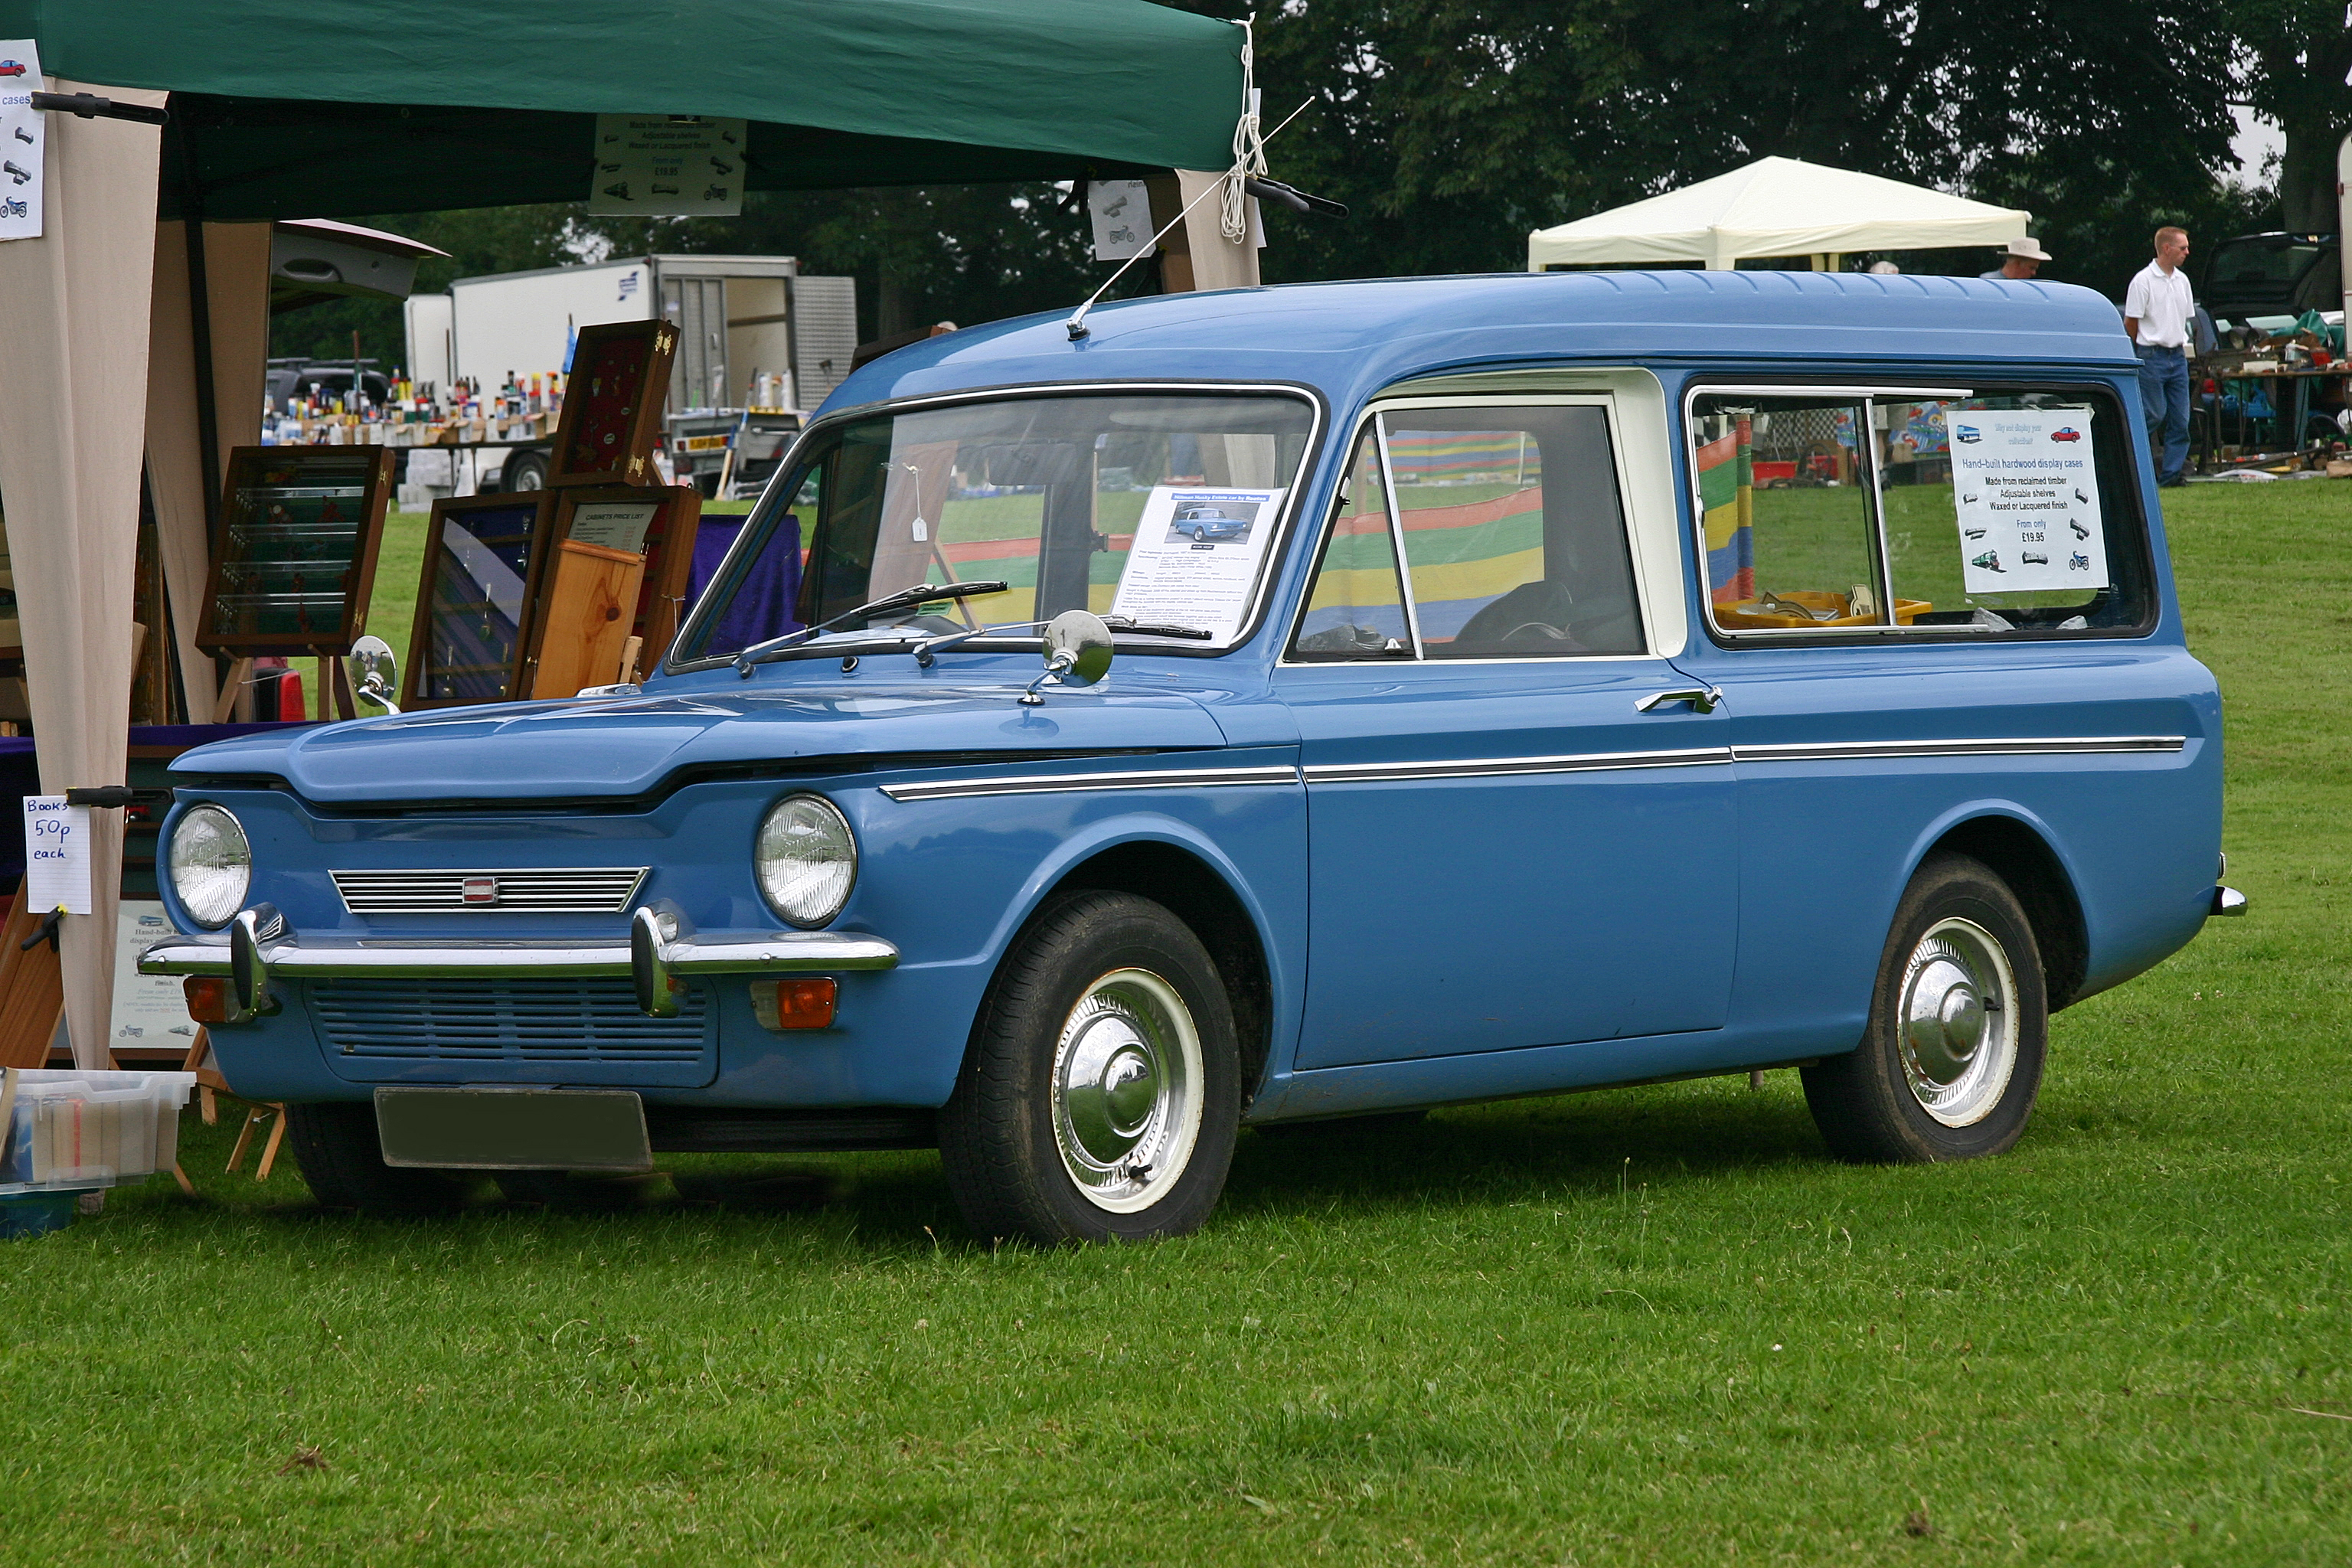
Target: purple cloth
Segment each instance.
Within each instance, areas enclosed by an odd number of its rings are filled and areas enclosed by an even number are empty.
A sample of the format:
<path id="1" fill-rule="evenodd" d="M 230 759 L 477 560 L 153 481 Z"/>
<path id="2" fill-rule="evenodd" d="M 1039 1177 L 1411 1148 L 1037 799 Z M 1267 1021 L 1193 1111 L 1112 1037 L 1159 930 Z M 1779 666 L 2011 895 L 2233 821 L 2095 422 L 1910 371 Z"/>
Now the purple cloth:
<path id="1" fill-rule="evenodd" d="M 800 521 L 795 513 L 783 515 L 757 559 L 751 563 L 722 619 L 700 645 L 700 653 L 732 653 L 800 627 L 794 614 L 801 584 Z M 749 519 L 705 516 L 698 531 L 689 581 L 689 605 L 697 604 L 718 574 L 724 559 Z"/>

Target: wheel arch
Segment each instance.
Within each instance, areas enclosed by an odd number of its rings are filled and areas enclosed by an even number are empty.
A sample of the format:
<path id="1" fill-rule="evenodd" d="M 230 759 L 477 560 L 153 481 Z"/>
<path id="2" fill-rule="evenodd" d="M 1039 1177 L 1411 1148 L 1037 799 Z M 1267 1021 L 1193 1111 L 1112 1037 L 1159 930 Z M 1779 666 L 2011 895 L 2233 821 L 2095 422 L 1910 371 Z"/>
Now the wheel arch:
<path id="1" fill-rule="evenodd" d="M 2079 998 L 2088 973 L 2089 958 L 2087 926 L 2074 879 L 2042 826 L 2011 812 L 1989 809 L 1941 826 L 1915 860 L 1914 869 L 1929 856 L 1942 851 L 1967 855 L 1985 864 L 2012 890 L 2024 910 L 2041 952 L 2050 1012 L 2057 1012 Z"/>
<path id="2" fill-rule="evenodd" d="M 1079 847 L 1033 880 L 1017 920 L 996 943 L 990 984 L 1039 916 L 1065 893 L 1093 890 L 1128 892 L 1162 904 L 1195 934 L 1225 978 L 1233 1007 L 1246 1102 L 1261 1089 L 1271 1060 L 1277 1012 L 1276 971 L 1265 917 L 1226 858 L 1171 823 L 1129 822 Z"/>

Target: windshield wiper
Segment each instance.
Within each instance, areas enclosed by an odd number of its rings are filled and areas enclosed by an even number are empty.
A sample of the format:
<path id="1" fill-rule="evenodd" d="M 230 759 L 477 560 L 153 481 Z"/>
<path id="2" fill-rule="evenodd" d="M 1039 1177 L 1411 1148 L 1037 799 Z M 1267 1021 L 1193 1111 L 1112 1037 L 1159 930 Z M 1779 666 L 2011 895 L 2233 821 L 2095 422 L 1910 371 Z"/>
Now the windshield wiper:
<path id="1" fill-rule="evenodd" d="M 799 644 L 847 621 L 909 608 L 940 599 L 954 599 L 1009 592 L 1010 584 L 1004 581 L 992 580 L 939 584 L 920 584 L 861 605 L 829 619 L 746 648 L 734 662 L 740 676 L 748 679 L 757 665 L 769 661 Z"/>
<path id="2" fill-rule="evenodd" d="M 1159 636 L 1210 641 L 1214 635 L 1211 630 L 1179 625 L 1138 622 L 1133 617 L 1114 616 L 1103 617 L 1105 625 L 1115 631 L 1123 631 L 1139 635 Z"/>

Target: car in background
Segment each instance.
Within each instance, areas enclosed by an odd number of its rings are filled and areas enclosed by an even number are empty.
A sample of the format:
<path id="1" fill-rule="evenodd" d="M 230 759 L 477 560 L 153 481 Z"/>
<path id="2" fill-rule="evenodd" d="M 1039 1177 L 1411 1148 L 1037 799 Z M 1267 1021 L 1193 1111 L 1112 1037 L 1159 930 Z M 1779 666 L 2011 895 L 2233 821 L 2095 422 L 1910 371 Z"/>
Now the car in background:
<path id="1" fill-rule="evenodd" d="M 2235 237 L 2216 242 L 2206 258 L 2197 289 L 2197 300 L 2214 317 L 2242 323 L 2259 317 L 2295 317 L 2311 309 L 2326 312 L 2343 309 L 2343 291 L 2339 236 L 2326 234 L 2299 234 L 2277 231 Z"/>

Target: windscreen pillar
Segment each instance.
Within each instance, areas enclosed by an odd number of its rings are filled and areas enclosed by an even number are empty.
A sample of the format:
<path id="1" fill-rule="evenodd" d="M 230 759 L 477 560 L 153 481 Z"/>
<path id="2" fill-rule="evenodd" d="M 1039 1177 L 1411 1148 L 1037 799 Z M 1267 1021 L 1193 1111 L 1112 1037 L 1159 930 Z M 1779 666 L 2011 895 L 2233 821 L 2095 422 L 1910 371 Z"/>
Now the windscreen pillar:
<path id="1" fill-rule="evenodd" d="M 55 112 L 46 124 L 43 236 L 0 243 L 0 320 L 7 322 L 7 351 L 0 355 L 0 509 L 5 509 L 42 791 L 124 784 L 131 668 L 131 624 L 158 180 L 159 128 Z M 122 814 L 93 810 L 91 912 L 64 918 L 60 933 L 68 1030 L 78 1067 L 108 1066 Z M 94 91 L 119 100 L 160 106 L 164 95 L 50 79 L 50 91 Z"/>

